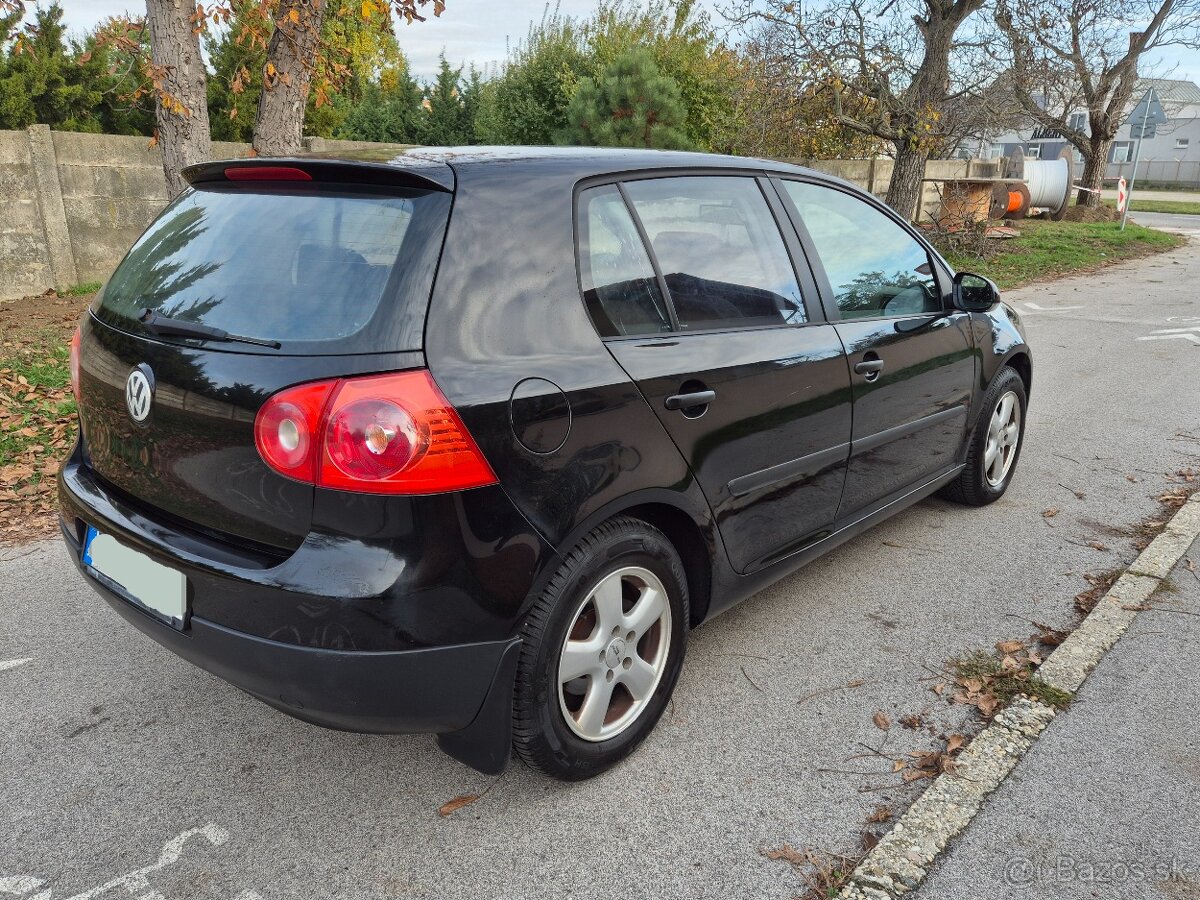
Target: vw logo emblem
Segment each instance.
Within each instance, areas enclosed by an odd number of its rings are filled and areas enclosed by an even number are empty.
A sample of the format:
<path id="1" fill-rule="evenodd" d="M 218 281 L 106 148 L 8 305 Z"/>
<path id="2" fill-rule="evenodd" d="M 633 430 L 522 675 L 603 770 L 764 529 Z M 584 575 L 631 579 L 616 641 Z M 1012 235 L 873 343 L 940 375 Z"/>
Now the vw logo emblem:
<path id="1" fill-rule="evenodd" d="M 149 367 L 143 363 L 131 371 L 127 379 L 125 390 L 125 399 L 128 411 L 134 422 L 140 424 L 144 423 L 150 415 L 154 390 L 153 374 Z"/>

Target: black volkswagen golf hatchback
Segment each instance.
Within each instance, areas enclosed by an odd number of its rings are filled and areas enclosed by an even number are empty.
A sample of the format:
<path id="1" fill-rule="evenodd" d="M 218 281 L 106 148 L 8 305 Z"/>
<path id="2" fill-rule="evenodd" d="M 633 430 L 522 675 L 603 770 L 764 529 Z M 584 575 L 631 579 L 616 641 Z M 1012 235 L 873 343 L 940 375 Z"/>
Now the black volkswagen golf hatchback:
<path id="1" fill-rule="evenodd" d="M 985 505 L 1004 494 L 1019 459 L 1032 362 L 1017 316 L 983 277 L 953 273 L 917 232 L 866 193 L 822 174 L 761 160 L 643 151 L 466 148 L 371 157 L 238 160 L 198 165 L 184 173 L 191 186 L 145 231 L 95 300 L 72 343 L 72 369 L 82 434 L 59 476 L 62 532 L 85 579 L 131 624 L 176 653 L 287 713 L 328 727 L 368 732 L 434 732 L 445 752 L 484 772 L 502 770 L 513 747 L 529 765 L 564 780 L 590 777 L 627 756 L 656 724 L 679 676 L 689 630 L 882 519 L 937 491 L 968 504 Z"/>

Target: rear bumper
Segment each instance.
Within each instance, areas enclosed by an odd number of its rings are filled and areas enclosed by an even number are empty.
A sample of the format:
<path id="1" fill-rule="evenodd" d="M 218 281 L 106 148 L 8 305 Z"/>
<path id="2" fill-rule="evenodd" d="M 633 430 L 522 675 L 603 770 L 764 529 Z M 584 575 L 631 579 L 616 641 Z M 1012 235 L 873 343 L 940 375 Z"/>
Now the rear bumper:
<path id="1" fill-rule="evenodd" d="M 343 646 L 314 646 L 252 634 L 204 615 L 216 595 L 269 606 L 290 600 L 305 609 L 305 596 L 252 579 L 268 574 L 260 570 L 240 579 L 227 563 L 220 574 L 198 566 L 193 555 L 161 541 L 97 491 L 103 489 L 72 459 L 60 471 L 61 530 L 73 561 L 87 583 L 133 626 L 171 651 L 289 715 L 329 728 L 366 733 L 436 733 L 444 750 L 480 771 L 500 772 L 509 757 L 512 686 L 521 640 L 509 634 L 384 650 L 350 649 Z M 189 614 L 182 629 L 171 626 L 128 599 L 120 589 L 82 562 L 81 540 L 84 522 L 188 576 Z"/>

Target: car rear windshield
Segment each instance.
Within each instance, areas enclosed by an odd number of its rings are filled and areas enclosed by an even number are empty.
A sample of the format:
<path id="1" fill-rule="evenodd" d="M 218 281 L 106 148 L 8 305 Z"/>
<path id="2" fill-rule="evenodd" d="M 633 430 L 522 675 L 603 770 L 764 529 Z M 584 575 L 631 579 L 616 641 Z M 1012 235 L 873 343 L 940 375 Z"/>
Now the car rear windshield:
<path id="1" fill-rule="evenodd" d="M 170 205 L 134 245 L 97 298 L 93 311 L 103 322 L 126 331 L 145 333 L 139 319 L 146 308 L 171 318 L 218 328 L 234 335 L 278 342 L 282 353 L 319 354 L 419 350 L 432 281 L 449 212 L 450 195 L 437 191 L 395 189 L 382 194 L 318 184 L 300 188 L 209 185 L 189 189 Z M 220 349 L 263 352 L 262 347 L 222 342 Z"/>

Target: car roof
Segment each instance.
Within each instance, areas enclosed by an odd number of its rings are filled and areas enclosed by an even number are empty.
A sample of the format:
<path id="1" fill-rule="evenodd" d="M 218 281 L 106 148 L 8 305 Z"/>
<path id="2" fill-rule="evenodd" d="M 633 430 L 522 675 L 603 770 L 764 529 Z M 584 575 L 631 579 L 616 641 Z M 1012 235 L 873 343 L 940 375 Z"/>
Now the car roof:
<path id="1" fill-rule="evenodd" d="M 353 180 L 388 181 L 388 171 L 452 192 L 463 181 L 485 181 L 497 175 L 577 182 L 589 178 L 637 171 L 678 169 L 705 170 L 721 169 L 801 175 L 854 187 L 840 178 L 777 160 L 696 152 L 619 148 L 539 146 L 474 146 L 442 147 L 377 144 L 364 144 L 354 147 L 310 153 L 297 157 L 215 161 L 193 165 L 182 173 L 190 183 L 224 178 L 223 169 L 230 165 L 254 167 L 296 163 L 319 177 L 332 178 L 357 170 Z"/>
<path id="2" fill-rule="evenodd" d="M 461 146 L 455 147 L 379 145 L 311 154 L 324 159 L 388 165 L 408 170 L 426 165 L 440 163 L 450 166 L 460 175 L 502 166 L 508 173 L 515 169 L 528 169 L 532 175 L 549 167 L 560 173 L 567 169 L 577 178 L 643 169 L 686 168 L 733 168 L 796 174 L 822 175 L 805 168 L 774 160 L 684 151 L 619 148 L 544 146 Z"/>

